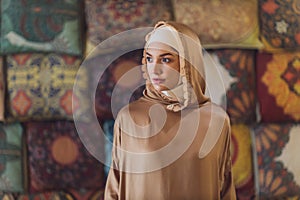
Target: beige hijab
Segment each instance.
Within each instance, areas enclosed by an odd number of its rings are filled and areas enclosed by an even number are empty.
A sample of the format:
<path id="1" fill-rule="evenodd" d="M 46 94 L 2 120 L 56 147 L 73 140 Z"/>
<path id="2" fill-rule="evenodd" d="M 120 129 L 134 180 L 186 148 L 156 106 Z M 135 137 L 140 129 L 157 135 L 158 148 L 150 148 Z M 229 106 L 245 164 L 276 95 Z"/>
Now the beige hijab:
<path id="1" fill-rule="evenodd" d="M 144 54 L 142 62 L 144 66 L 143 67 L 144 77 L 146 80 L 146 88 L 144 92 L 144 96 L 149 99 L 155 99 L 167 105 L 167 109 L 177 112 L 187 107 L 198 107 L 209 101 L 209 98 L 204 95 L 206 86 L 205 83 L 205 76 L 201 42 L 197 35 L 186 25 L 175 22 L 167 21 L 169 22 L 160 21 L 155 26 L 153 31 L 146 35 L 146 42 L 144 50 Z M 174 48 L 178 52 L 180 60 L 180 87 L 178 87 L 181 91 L 183 97 L 181 101 L 175 100 L 162 92 L 155 90 L 149 80 L 149 77 L 146 68 L 146 50 L 150 43 L 158 41 L 166 44 Z M 161 39 L 159 33 L 163 30 L 168 33 L 173 40 L 174 41 L 168 41 L 167 37 L 161 34 Z M 176 46 L 172 44 L 177 43 Z"/>

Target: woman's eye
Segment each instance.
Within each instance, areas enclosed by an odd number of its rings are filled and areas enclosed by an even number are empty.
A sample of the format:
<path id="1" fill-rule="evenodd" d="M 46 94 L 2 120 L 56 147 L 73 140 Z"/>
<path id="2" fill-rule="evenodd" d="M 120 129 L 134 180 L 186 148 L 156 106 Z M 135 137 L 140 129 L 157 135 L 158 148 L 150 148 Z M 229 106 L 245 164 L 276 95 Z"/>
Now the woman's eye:
<path id="1" fill-rule="evenodd" d="M 165 63 L 169 63 L 171 60 L 168 58 L 162 58 L 162 62 Z"/>
<path id="2" fill-rule="evenodd" d="M 147 62 L 150 63 L 154 60 L 150 57 L 146 57 Z"/>

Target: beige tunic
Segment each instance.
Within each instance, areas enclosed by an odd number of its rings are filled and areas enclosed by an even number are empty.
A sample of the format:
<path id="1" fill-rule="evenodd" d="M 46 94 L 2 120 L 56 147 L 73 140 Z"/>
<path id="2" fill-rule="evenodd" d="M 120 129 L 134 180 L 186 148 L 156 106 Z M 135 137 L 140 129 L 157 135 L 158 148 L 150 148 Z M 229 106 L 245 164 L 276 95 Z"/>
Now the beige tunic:
<path id="1" fill-rule="evenodd" d="M 201 199 L 206 200 L 229 199 L 236 199 L 235 194 L 235 189 L 232 181 L 230 147 L 230 128 L 228 116 L 216 106 L 209 102 L 206 103 L 199 108 L 188 108 L 183 111 L 178 113 L 166 110 L 164 105 L 150 100 L 143 97 L 137 101 L 129 104 L 129 113 L 127 107 L 120 111 L 115 123 L 114 136 L 114 146 L 112 156 L 112 167 L 108 176 L 105 192 L 105 199 L 148 200 L 188 200 Z M 127 155 L 129 152 L 138 153 L 131 155 Z M 123 152 L 118 151 L 118 148 L 127 151 Z M 160 105 L 160 107 L 153 107 L 153 105 Z M 148 111 L 152 107 L 149 115 Z"/>

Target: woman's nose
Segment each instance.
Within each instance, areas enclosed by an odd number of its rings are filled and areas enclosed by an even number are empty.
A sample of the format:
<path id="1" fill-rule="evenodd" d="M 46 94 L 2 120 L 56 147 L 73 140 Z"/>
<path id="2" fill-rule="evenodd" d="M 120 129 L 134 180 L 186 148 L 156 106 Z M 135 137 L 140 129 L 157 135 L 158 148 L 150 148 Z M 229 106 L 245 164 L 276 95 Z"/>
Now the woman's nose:
<path id="1" fill-rule="evenodd" d="M 162 69 L 162 65 L 158 63 L 153 63 L 154 67 L 153 68 L 153 73 L 157 75 L 158 75 L 162 74 L 163 70 Z"/>

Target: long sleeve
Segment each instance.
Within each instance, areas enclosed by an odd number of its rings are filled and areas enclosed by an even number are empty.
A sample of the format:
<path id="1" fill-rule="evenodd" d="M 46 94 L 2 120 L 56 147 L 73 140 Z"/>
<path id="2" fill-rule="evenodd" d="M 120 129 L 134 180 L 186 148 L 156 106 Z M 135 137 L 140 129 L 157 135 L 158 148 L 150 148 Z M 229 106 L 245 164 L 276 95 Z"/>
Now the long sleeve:
<path id="1" fill-rule="evenodd" d="M 222 171 L 223 175 L 223 181 L 221 193 L 221 199 L 224 200 L 235 200 L 236 198 L 236 193 L 234 184 L 233 179 L 232 170 L 231 155 L 230 151 L 231 139 L 231 134 L 230 125 L 229 128 L 227 132 L 225 146 L 224 152 L 223 167 Z"/>
<path id="2" fill-rule="evenodd" d="M 112 152 L 112 162 L 110 170 L 108 175 L 105 189 L 104 198 L 106 200 L 116 200 L 120 199 L 119 188 L 120 175 L 119 166 L 119 157 L 117 153 L 117 149 L 115 148 L 120 148 L 120 133 L 119 126 L 117 122 L 115 122 L 114 127 L 114 136 Z"/>

